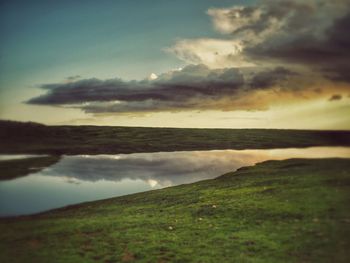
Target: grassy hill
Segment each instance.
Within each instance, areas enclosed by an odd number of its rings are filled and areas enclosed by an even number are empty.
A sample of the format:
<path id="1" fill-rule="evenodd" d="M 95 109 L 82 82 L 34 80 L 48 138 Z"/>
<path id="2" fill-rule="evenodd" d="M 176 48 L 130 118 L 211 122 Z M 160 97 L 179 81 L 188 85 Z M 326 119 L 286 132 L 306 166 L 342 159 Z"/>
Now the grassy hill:
<path id="1" fill-rule="evenodd" d="M 4 219 L 0 219 L 0 262 L 7 262 L 144 262 L 336 262 L 347 262 L 350 257 L 350 159 L 292 159 L 283 161 L 268 161 L 251 167 L 243 168 L 215 179 L 153 191 L 72 206 L 32 216 Z"/>
<path id="2" fill-rule="evenodd" d="M 325 131 L 258 129 L 190 129 L 168 128 L 123 127 L 101 126 L 47 126 L 35 123 L 26 123 L 7 121 L 0 121 L 0 153 L 26 153 L 49 154 L 101 154 L 124 153 L 146 152 L 192 150 L 231 149 L 255 149 L 322 146 L 350 146 L 350 131 Z"/>

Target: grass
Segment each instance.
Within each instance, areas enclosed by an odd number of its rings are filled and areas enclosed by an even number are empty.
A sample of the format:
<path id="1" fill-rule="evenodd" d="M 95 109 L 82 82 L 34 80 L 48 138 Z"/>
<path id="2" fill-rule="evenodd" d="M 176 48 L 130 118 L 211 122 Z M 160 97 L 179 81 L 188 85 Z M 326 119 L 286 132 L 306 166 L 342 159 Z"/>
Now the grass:
<path id="1" fill-rule="evenodd" d="M 91 126 L 49 126 L 33 123 L 26 123 L 7 121 L 0 121 L 0 153 L 13 154 L 19 153 L 50 154 L 56 155 L 65 154 L 110 154 L 125 153 L 171 151 L 229 149 L 257 149 L 303 147 L 320 146 L 350 146 L 350 131 L 326 131 L 247 129 L 186 129 L 164 128 L 126 127 Z"/>
<path id="2" fill-rule="evenodd" d="M 54 164 L 59 161 L 60 157 L 58 156 L 46 156 L 42 157 L 33 157 L 24 159 L 16 160 L 8 160 L 0 161 L 0 180 L 7 180 L 25 176 L 31 173 L 38 172 L 43 169 Z"/>
<path id="3" fill-rule="evenodd" d="M 72 206 L 32 216 L 4 219 L 0 219 L 0 262 L 7 262 L 147 262 L 290 262 L 348 262 L 350 255 L 350 159 L 291 159 L 283 161 L 269 161 L 226 174 L 216 179 L 158 190 Z"/>

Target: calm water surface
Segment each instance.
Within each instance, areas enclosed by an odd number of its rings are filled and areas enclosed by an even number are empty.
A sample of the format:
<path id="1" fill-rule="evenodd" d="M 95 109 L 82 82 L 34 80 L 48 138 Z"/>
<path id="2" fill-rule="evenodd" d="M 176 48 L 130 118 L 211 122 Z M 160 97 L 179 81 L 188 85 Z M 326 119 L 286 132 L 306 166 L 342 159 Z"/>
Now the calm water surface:
<path id="1" fill-rule="evenodd" d="M 313 148 L 291 149 L 256 150 L 230 150 L 144 153 L 109 155 L 93 155 L 63 156 L 59 162 L 38 172 L 16 179 L 0 182 L 0 216 L 18 215 L 35 213 L 72 204 L 118 196 L 183 184 L 214 178 L 228 172 L 266 160 L 279 160 L 291 158 L 312 158 L 343 157 L 350 158 L 350 147 L 311 147 Z M 3 159 L 24 158 L 29 156 L 0 156 Z"/>
<path id="2" fill-rule="evenodd" d="M 26 154 L 20 154 L 22 155 L 18 154 L 20 155 L 0 155 L 0 161 L 9 160 L 24 159 L 34 157 L 43 157 L 48 155 L 42 155 Z"/>

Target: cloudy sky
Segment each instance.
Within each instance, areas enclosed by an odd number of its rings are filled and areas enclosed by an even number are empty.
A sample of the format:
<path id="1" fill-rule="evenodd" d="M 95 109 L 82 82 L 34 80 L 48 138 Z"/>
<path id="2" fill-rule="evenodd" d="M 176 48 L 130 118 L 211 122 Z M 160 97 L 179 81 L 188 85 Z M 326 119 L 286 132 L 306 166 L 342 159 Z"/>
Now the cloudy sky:
<path id="1" fill-rule="evenodd" d="M 103 1 L 19 1 L 1 1 L 0 8 L 1 41 L 0 48 L 0 119 L 42 122 L 48 124 L 78 124 L 142 126 L 253 128 L 341 129 L 350 129 L 350 0 L 264 0 L 260 1 L 238 0 L 165 0 L 139 1 L 133 0 Z"/>

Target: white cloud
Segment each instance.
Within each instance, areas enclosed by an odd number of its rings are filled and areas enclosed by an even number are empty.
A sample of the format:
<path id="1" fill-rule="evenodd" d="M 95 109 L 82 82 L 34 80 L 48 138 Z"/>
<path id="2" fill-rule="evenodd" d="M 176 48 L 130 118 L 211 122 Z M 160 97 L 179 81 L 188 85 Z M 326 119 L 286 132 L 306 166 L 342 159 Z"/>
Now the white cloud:
<path id="1" fill-rule="evenodd" d="M 155 73 L 151 73 L 149 77 L 148 76 L 148 80 L 154 80 L 158 78 L 158 77 Z"/>
<path id="2" fill-rule="evenodd" d="M 242 49 L 242 45 L 239 41 L 231 40 L 220 39 L 204 38 L 199 39 L 186 39 L 178 41 L 175 45 L 167 50 L 168 51 L 174 53 L 177 57 L 186 62 L 192 64 L 203 64 L 211 68 L 241 67 L 251 66 L 254 64 L 246 62 L 241 55 Z"/>

